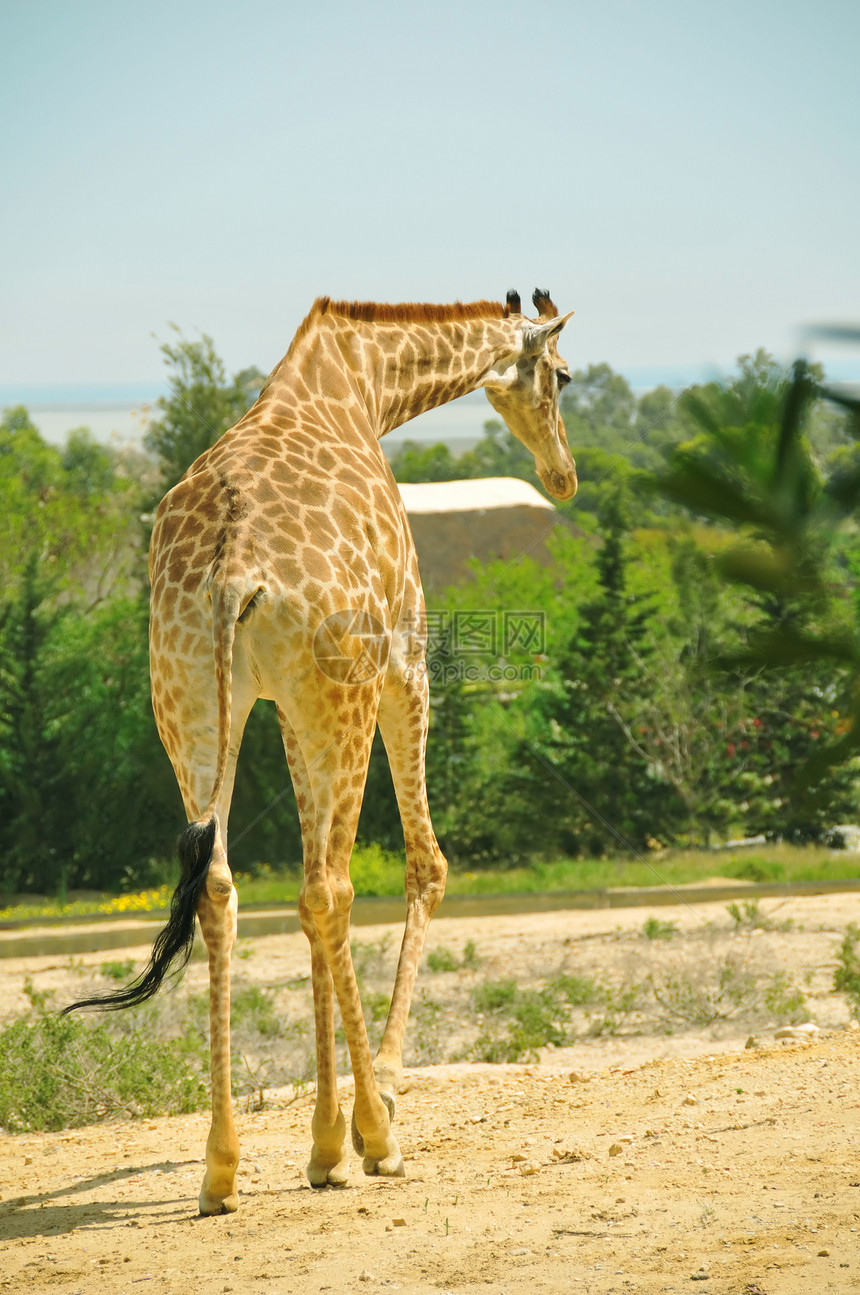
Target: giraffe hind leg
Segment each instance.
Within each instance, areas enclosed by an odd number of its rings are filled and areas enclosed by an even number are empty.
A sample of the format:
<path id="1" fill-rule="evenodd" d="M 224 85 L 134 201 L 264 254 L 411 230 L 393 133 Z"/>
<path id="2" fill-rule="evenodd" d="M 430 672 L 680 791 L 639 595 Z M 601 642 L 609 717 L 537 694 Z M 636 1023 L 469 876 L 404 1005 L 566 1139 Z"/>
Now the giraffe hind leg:
<path id="1" fill-rule="evenodd" d="M 237 933 L 238 898 L 231 876 L 219 831 L 216 835 L 215 851 L 198 904 L 197 913 L 209 959 L 210 1007 L 210 1049 L 212 1120 L 206 1148 L 206 1170 L 199 1198 L 199 1208 L 202 1215 L 233 1213 L 238 1207 L 236 1176 L 240 1151 L 232 1110 L 230 1038 L 230 978 L 231 956 Z"/>
<path id="2" fill-rule="evenodd" d="M 348 1180 L 349 1162 L 345 1134 L 345 1120 L 338 1101 L 337 1088 L 333 984 L 323 946 L 317 935 L 312 914 L 300 903 L 299 910 L 301 923 L 310 945 L 314 1004 L 317 1081 L 315 1109 L 312 1121 L 313 1144 L 305 1175 L 313 1188 L 344 1186 Z M 304 842 L 312 839 L 315 816 L 312 786 L 300 745 L 285 712 L 278 706 L 283 742 L 295 794 Z"/>
<path id="3" fill-rule="evenodd" d="M 350 948 L 349 932 L 353 890 L 349 877 L 349 862 L 358 821 L 378 703 L 379 685 L 376 680 L 345 685 L 328 701 L 338 727 L 322 732 L 317 717 L 327 709 L 322 704 L 314 709 L 315 723 L 311 728 L 294 698 L 285 698 L 283 707 L 294 733 L 302 731 L 301 761 L 294 759 L 291 768 L 300 768 L 300 804 L 304 849 L 304 880 L 299 904 L 301 920 L 311 946 L 319 1073 L 313 1126 L 314 1144 L 308 1175 L 311 1181 L 328 1173 L 328 1160 L 335 1160 L 338 1177 L 346 1133 L 337 1099 L 331 990 L 337 995 L 355 1082 L 355 1120 L 363 1141 L 364 1172 L 403 1176 L 403 1158 L 391 1129 L 388 1110 L 378 1091 Z M 314 698 L 305 694 L 300 701 L 306 715 Z"/>

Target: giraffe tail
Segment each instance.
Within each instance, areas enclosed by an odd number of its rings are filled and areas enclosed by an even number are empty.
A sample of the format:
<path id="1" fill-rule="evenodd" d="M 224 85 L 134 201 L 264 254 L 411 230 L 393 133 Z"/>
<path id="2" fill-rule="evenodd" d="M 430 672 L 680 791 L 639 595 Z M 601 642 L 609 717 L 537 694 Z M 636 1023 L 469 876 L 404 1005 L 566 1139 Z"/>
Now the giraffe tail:
<path id="1" fill-rule="evenodd" d="M 179 837 L 178 852 L 181 868 L 180 880 L 172 898 L 169 921 L 155 939 L 149 961 L 143 972 L 125 987 L 111 994 L 98 995 L 76 1001 L 63 1009 L 61 1016 L 80 1009 L 118 1010 L 143 1004 L 155 995 L 168 975 L 177 976 L 190 959 L 194 939 L 197 904 L 209 870 L 215 839 L 217 820 L 214 812 L 207 823 L 192 822 Z"/>
<path id="2" fill-rule="evenodd" d="M 89 1007 L 105 1010 L 118 1010 L 142 1004 L 155 996 L 167 976 L 175 978 L 188 963 L 193 947 L 197 909 L 216 848 L 222 849 L 216 806 L 226 774 L 231 729 L 233 648 L 237 621 L 247 613 L 255 595 L 244 601 L 230 584 L 215 577 L 212 581 L 213 640 L 218 708 L 218 746 L 213 788 L 208 805 L 199 818 L 189 823 L 178 840 L 177 849 L 180 866 L 180 878 L 172 898 L 170 915 L 166 925 L 155 939 L 148 965 L 138 977 L 117 992 L 81 999 L 64 1008 L 62 1014 Z"/>

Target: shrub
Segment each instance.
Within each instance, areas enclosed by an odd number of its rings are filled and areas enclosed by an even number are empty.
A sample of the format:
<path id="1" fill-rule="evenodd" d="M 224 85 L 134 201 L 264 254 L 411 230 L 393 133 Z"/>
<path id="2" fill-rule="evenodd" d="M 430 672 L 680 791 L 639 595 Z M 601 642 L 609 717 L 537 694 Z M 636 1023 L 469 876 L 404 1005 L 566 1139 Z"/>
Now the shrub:
<path id="1" fill-rule="evenodd" d="M 458 963 L 451 951 L 443 946 L 430 951 L 427 956 L 427 967 L 433 973 L 454 971 L 458 969 Z"/>
<path id="2" fill-rule="evenodd" d="M 385 850 L 376 844 L 356 845 L 350 863 L 350 878 L 356 894 L 363 896 L 401 896 L 404 891 L 404 878 L 405 864 L 402 856 Z"/>
<path id="3" fill-rule="evenodd" d="M 660 939 L 665 940 L 672 939 L 677 933 L 677 922 L 668 921 L 670 922 L 663 921 L 651 915 L 645 922 L 643 926 L 643 933 L 646 938 L 650 940 Z"/>
<path id="4" fill-rule="evenodd" d="M 77 1127 L 110 1119 L 184 1113 L 200 1109 L 208 1105 L 208 1089 L 203 1079 L 203 1052 L 198 1038 L 163 1039 L 153 1048 L 151 1029 L 118 1030 L 110 1018 L 94 1023 L 86 1018 L 57 1016 L 47 1010 L 45 994 L 36 994 L 29 985 L 31 1012 L 0 1029 L 0 1054 L 4 1059 L 0 1074 L 0 1125 L 9 1133 Z"/>
<path id="5" fill-rule="evenodd" d="M 851 1012 L 855 1019 L 860 1019 L 860 957 L 857 947 L 860 936 L 860 928 L 852 922 L 846 929 L 837 957 L 837 965 L 834 971 L 834 989 L 838 992 L 844 992 L 848 998 Z"/>

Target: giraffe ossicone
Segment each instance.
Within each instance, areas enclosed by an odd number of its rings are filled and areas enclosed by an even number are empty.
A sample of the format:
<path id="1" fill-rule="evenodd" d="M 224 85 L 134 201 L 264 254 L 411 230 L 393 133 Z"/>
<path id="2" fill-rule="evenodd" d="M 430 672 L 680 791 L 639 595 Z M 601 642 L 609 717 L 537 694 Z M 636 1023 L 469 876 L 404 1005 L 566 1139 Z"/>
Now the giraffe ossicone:
<path id="1" fill-rule="evenodd" d="M 150 551 L 152 695 L 158 730 L 177 777 L 189 823 L 179 842 L 181 873 L 168 923 L 155 942 L 149 964 L 137 980 L 113 994 L 71 1005 L 116 1009 L 142 1002 L 156 993 L 165 976 L 188 960 L 198 919 L 209 958 L 212 1115 L 199 1208 L 204 1215 L 231 1212 L 238 1206 L 236 1174 L 240 1153 L 234 1122 L 230 1081 L 230 963 L 236 936 L 238 898 L 228 863 L 227 824 L 239 746 L 249 711 L 260 697 L 275 701 L 301 824 L 305 868 L 298 912 L 310 945 L 316 1036 L 317 1083 L 308 1178 L 314 1187 L 344 1184 L 348 1176 L 347 1125 L 338 1101 L 333 1000 L 338 1000 L 355 1081 L 353 1137 L 366 1173 L 403 1175 L 403 1159 L 391 1126 L 408 1014 L 427 927 L 443 896 L 447 866 L 432 830 L 423 775 L 428 717 L 423 598 L 416 555 L 404 506 L 379 442 L 388 431 L 423 412 L 481 387 L 514 434 L 534 454 L 537 475 L 555 498 L 572 498 L 578 483 L 559 410 L 559 390 L 571 377 L 555 346 L 564 323 L 546 291 L 535 290 L 536 320 L 522 315 L 519 294 L 509 292 L 506 304 L 388 305 L 317 300 L 253 407 L 190 467 L 158 507 Z M 385 743 L 404 833 L 406 922 L 388 1018 L 376 1057 L 371 1057 L 348 940 L 353 890 L 348 870 L 376 725 Z"/>

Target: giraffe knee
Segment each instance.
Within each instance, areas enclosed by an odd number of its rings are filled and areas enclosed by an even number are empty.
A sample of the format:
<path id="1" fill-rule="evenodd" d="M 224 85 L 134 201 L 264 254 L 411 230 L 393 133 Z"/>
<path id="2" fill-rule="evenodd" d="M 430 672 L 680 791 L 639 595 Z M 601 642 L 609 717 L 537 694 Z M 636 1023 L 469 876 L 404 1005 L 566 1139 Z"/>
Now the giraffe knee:
<path id="1" fill-rule="evenodd" d="M 354 898 L 354 889 L 348 877 L 325 867 L 319 867 L 308 871 L 299 896 L 300 908 L 304 907 L 310 915 L 316 917 L 349 912 Z"/>
<path id="2" fill-rule="evenodd" d="M 448 868 L 447 862 L 441 851 L 437 850 L 423 855 L 407 868 L 406 887 L 407 901 L 420 900 L 429 910 L 431 917 L 439 905 L 444 895 Z"/>
<path id="3" fill-rule="evenodd" d="M 207 875 L 205 886 L 205 895 L 212 904 L 223 905 L 227 904 L 235 890 L 232 875 L 225 863 L 221 868 L 213 864 Z"/>
<path id="4" fill-rule="evenodd" d="M 210 953 L 232 948 L 237 934 L 238 912 L 238 898 L 229 869 L 216 869 L 210 871 L 198 903 L 197 914 L 205 944 Z"/>

